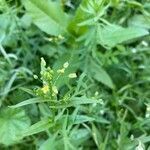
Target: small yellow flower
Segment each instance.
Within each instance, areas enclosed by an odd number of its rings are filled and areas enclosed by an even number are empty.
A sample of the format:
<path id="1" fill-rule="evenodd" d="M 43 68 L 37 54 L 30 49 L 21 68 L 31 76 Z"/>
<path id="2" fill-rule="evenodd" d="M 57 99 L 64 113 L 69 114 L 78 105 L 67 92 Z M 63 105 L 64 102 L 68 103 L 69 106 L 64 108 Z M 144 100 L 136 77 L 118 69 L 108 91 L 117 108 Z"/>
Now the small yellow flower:
<path id="1" fill-rule="evenodd" d="M 76 73 L 71 73 L 67 76 L 70 78 L 76 78 L 77 77 Z"/>
<path id="2" fill-rule="evenodd" d="M 57 73 L 59 73 L 63 74 L 65 72 L 65 68 L 57 70 Z"/>
<path id="3" fill-rule="evenodd" d="M 44 85 L 42 89 L 41 87 L 42 92 L 45 94 L 49 91 L 49 86 L 48 85 Z"/>

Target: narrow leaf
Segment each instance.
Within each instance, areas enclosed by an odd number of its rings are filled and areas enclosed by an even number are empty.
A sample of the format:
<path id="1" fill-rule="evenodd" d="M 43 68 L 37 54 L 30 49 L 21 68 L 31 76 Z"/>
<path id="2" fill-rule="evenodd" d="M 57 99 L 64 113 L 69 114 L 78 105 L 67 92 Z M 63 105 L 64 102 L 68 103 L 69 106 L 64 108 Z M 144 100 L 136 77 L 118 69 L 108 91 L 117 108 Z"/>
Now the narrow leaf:
<path id="1" fill-rule="evenodd" d="M 50 100 L 46 99 L 42 100 L 39 98 L 33 98 L 26 100 L 15 105 L 9 106 L 11 108 L 16 108 L 20 107 L 31 104 L 40 103 L 46 102 Z"/>
<path id="2" fill-rule="evenodd" d="M 47 130 L 51 125 L 50 120 L 49 118 L 45 118 L 40 121 L 34 124 L 20 134 L 24 137 L 27 136 L 28 136 L 39 133 L 40 132 Z"/>

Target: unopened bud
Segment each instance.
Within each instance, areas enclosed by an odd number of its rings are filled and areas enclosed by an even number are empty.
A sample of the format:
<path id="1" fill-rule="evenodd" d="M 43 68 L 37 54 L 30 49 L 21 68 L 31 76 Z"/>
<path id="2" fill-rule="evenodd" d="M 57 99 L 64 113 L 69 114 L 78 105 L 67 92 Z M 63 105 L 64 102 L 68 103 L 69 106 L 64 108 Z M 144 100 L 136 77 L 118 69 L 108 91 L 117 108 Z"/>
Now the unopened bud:
<path id="1" fill-rule="evenodd" d="M 76 73 L 72 73 L 67 76 L 70 78 L 76 78 L 77 77 Z"/>

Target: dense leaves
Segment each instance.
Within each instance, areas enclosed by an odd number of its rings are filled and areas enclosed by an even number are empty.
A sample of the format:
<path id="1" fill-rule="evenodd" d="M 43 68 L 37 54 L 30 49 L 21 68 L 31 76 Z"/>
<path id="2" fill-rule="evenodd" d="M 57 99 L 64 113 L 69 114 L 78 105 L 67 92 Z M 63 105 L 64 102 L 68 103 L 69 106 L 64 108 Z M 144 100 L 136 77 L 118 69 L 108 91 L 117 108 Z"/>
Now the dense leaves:
<path id="1" fill-rule="evenodd" d="M 51 149 L 58 150 L 129 150 L 149 150 L 150 136 L 150 68 L 150 35 L 149 31 L 150 27 L 150 9 L 149 0 L 54 0 L 0 0 L 0 149 L 17 149 L 21 150 L 32 149 L 47 150 Z"/>
<path id="2" fill-rule="evenodd" d="M 30 122 L 29 118 L 28 118 L 23 110 L 19 109 L 2 109 L 0 113 L 0 127 L 1 125 L 0 134 L 0 143 L 3 144 L 8 145 L 12 144 L 16 142 L 18 138 L 19 133 L 26 129 L 30 126 Z"/>

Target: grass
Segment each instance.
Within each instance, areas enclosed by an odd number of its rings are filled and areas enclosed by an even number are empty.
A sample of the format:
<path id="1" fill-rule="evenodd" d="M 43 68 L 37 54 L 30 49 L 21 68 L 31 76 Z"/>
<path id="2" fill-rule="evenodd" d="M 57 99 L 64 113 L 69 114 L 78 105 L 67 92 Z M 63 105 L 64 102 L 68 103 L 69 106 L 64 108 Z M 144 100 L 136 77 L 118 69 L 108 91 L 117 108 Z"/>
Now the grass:
<path id="1" fill-rule="evenodd" d="M 150 28 L 150 7 L 149 0 L 79 0 L 75 1 L 71 0 L 0 0 L 0 107 L 0 149 L 5 150 L 11 149 L 16 150 L 32 149 L 47 150 L 92 150 L 150 150 L 150 145 L 150 60 L 150 38 L 149 34 Z"/>

